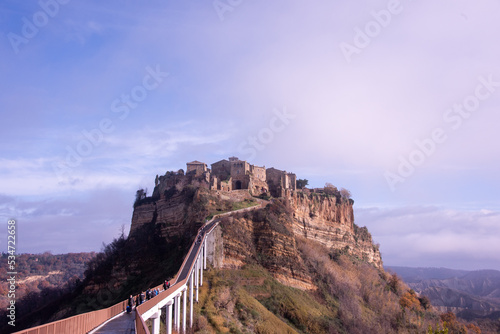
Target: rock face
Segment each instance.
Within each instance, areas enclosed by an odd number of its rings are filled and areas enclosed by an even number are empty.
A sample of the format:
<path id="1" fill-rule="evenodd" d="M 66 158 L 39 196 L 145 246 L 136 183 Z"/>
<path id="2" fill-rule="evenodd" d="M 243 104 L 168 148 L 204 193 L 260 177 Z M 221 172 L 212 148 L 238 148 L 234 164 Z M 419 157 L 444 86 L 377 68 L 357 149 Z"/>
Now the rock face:
<path id="1" fill-rule="evenodd" d="M 294 218 L 293 230 L 295 234 L 318 242 L 328 247 L 347 252 L 355 256 L 373 264 L 378 268 L 382 268 L 382 261 L 380 253 L 377 246 L 373 245 L 371 236 L 365 227 L 360 228 L 354 224 L 353 201 L 340 199 L 337 197 L 314 193 L 308 194 L 298 191 L 290 194 L 287 198 L 294 212 L 293 218 Z"/>
<path id="2" fill-rule="evenodd" d="M 160 227 L 161 235 L 168 239 L 182 235 L 190 231 L 202 222 L 203 218 L 196 214 L 191 206 L 196 195 L 195 190 L 185 190 L 174 194 L 169 198 L 161 198 L 151 203 L 146 203 L 136 206 L 133 211 L 130 235 L 133 236 L 135 231 L 144 224 L 150 223 L 154 223 Z"/>
<path id="3" fill-rule="evenodd" d="M 295 237 L 292 231 L 291 212 L 286 212 L 283 204 L 279 203 L 269 204 L 266 208 L 225 218 L 221 221 L 224 249 L 223 267 L 232 269 L 239 268 L 246 264 L 257 263 L 265 267 L 281 282 L 288 285 L 304 289 L 313 289 L 314 287 L 299 253 Z"/>
<path id="4" fill-rule="evenodd" d="M 130 234 L 133 238 L 135 232 L 142 226 L 146 224 L 154 224 L 160 232 L 161 236 L 168 241 L 181 237 L 189 239 L 194 237 L 198 228 L 202 226 L 207 216 L 211 213 L 230 211 L 234 203 L 253 199 L 248 190 L 236 190 L 229 192 L 209 189 L 209 184 L 203 176 L 187 175 L 170 172 L 160 178 L 161 182 L 156 186 L 151 197 L 142 198 L 135 203 L 132 218 Z"/>
<path id="5" fill-rule="evenodd" d="M 247 213 L 225 218 L 221 223 L 224 241 L 224 253 L 223 266 L 229 268 L 239 268 L 248 263 L 259 263 L 271 272 L 281 282 L 288 285 L 305 289 L 313 289 L 314 287 L 302 259 L 297 244 L 297 238 L 304 238 L 313 240 L 331 249 L 333 255 L 336 252 L 349 254 L 382 269 L 382 262 L 380 253 L 377 247 L 373 245 L 371 237 L 366 228 L 359 228 L 354 223 L 352 201 L 339 201 L 336 197 L 322 196 L 315 194 L 303 194 L 299 192 L 293 192 L 285 197 L 270 203 L 266 208 Z"/>

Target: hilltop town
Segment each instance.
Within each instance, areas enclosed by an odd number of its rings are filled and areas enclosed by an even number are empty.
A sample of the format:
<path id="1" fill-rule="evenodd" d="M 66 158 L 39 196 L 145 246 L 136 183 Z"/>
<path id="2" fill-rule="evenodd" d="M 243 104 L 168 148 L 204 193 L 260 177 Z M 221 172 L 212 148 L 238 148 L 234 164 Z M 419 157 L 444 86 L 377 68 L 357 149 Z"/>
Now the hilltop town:
<path id="1" fill-rule="evenodd" d="M 163 196 L 165 191 L 175 185 L 188 178 L 196 178 L 207 183 L 210 190 L 230 191 L 235 190 L 248 189 L 251 196 L 268 195 L 274 197 L 281 197 L 286 196 L 292 191 L 296 190 L 296 174 L 276 169 L 272 167 L 266 169 L 265 166 L 257 166 L 249 163 L 236 157 L 229 157 L 228 160 L 224 159 L 214 163 L 208 168 L 206 163 L 198 161 L 194 161 L 186 163 L 186 172 L 180 170 L 177 172 L 168 172 L 164 175 L 156 178 L 153 197 Z"/>

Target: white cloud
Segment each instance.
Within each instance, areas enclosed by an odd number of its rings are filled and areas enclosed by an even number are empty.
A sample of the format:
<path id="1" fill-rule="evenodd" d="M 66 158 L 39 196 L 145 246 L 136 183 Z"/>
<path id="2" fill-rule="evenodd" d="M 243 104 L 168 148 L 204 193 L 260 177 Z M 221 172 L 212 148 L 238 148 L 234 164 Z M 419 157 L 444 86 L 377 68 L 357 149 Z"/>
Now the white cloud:
<path id="1" fill-rule="evenodd" d="M 376 242 L 380 242 L 384 260 L 386 265 L 421 266 L 437 266 L 476 269 L 499 269 L 498 262 L 498 254 L 500 254 L 500 212 L 491 210 L 470 211 L 445 209 L 436 207 L 404 207 L 380 209 L 376 208 L 357 209 L 355 213 L 357 223 L 368 227 Z"/>

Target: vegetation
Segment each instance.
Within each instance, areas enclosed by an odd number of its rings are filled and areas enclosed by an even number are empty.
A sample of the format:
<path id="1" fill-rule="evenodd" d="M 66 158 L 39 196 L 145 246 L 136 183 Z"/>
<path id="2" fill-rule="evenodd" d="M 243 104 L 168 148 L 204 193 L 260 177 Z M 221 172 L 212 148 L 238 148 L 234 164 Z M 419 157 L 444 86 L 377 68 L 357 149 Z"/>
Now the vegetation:
<path id="1" fill-rule="evenodd" d="M 135 208 L 140 205 L 149 203 L 153 203 L 159 199 L 159 194 L 155 193 L 151 197 L 147 197 L 147 192 L 148 192 L 147 188 L 145 189 L 141 189 L 137 190 L 133 207 Z"/>
<path id="2" fill-rule="evenodd" d="M 396 275 L 389 275 L 365 263 L 354 262 L 347 256 L 343 255 L 338 263 L 325 256 L 323 247 L 303 239 L 300 246 L 303 252 L 303 257 L 307 259 L 318 290 L 304 291 L 281 284 L 264 268 L 257 264 L 249 264 L 239 269 L 210 270 L 205 276 L 210 284 L 205 284 L 200 291 L 200 302 L 195 307 L 194 332 L 207 333 L 213 332 L 222 333 L 362 333 L 426 333 L 431 334 L 480 333 L 478 326 L 460 324 L 450 315 L 439 316 L 425 307 L 414 291 L 407 288 Z"/>
<path id="3" fill-rule="evenodd" d="M 228 201 L 216 203 L 219 204 L 215 206 L 215 209 L 210 210 L 210 214 L 205 218 L 208 220 L 212 219 L 215 215 L 246 208 L 258 205 L 258 202 L 252 198 L 253 199 L 244 199 L 243 201 L 235 202 Z"/>
<path id="4" fill-rule="evenodd" d="M 372 242 L 372 237 L 370 233 L 367 228 L 368 227 L 359 227 L 358 225 L 354 224 L 353 223 L 354 231 L 354 237 L 356 241 L 360 240 L 364 242 Z"/>
<path id="5" fill-rule="evenodd" d="M 347 200 L 351 199 L 351 195 L 352 196 L 350 191 L 344 188 L 341 188 L 340 191 L 339 190 L 342 199 L 347 201 Z"/>
<path id="6" fill-rule="evenodd" d="M 16 256 L 16 266 L 17 276 L 16 297 L 19 299 L 28 294 L 38 293 L 45 289 L 52 289 L 62 287 L 70 281 L 74 284 L 83 279 L 86 264 L 97 254 L 93 253 L 71 253 L 67 254 L 53 255 L 49 252 L 41 254 L 20 254 Z M 8 301 L 7 294 L 8 290 L 7 281 L 3 280 L 0 283 L 0 309 L 4 309 L 7 305 Z M 7 277 L 7 265 L 0 267 L 0 277 Z M 9 253 L 2 253 L 2 261 L 6 264 Z"/>
<path id="7" fill-rule="evenodd" d="M 49 306 L 50 311 L 40 315 L 49 316 L 54 306 L 63 301 L 70 301 L 72 297 L 72 292 L 76 290 L 80 286 L 83 279 L 86 265 L 89 261 L 95 257 L 95 253 L 75 253 L 56 255 L 52 255 L 49 251 L 42 254 L 20 254 L 16 256 L 17 271 L 16 300 L 16 313 L 19 319 L 25 319 L 27 315 L 35 314 L 40 308 Z M 8 293 L 7 281 L 3 280 L 0 284 L 0 315 L 2 319 L 6 318 L 5 311 L 7 307 L 8 299 Z M 6 277 L 6 266 L 0 268 L 0 277 Z M 7 260 L 7 254 L 2 253 L 2 259 L 6 264 Z M 16 323 L 16 330 L 20 329 L 21 320 Z M 7 325 L 3 321 L 2 326 Z M 0 333 L 5 331 L 0 330 Z"/>
<path id="8" fill-rule="evenodd" d="M 296 181 L 296 185 L 297 189 L 301 189 L 307 186 L 308 184 L 308 180 L 306 179 L 297 179 Z"/>

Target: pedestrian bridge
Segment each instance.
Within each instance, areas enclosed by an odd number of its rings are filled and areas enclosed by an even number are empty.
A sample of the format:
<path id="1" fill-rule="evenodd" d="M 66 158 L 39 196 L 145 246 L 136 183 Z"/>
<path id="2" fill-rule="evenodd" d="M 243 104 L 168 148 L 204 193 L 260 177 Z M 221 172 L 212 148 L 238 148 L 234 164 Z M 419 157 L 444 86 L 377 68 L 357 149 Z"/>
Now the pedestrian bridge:
<path id="1" fill-rule="evenodd" d="M 235 213 L 253 210 L 261 208 L 265 205 L 266 201 L 259 201 L 260 205 L 217 215 L 207 222 L 198 230 L 198 234 L 177 274 L 172 281 L 170 288 L 162 291 L 156 296 L 137 306 L 131 314 L 126 314 L 127 300 L 121 302 L 108 308 L 86 313 L 36 327 L 13 333 L 14 334 L 81 334 L 88 333 L 92 334 L 117 333 L 158 334 L 160 333 L 160 321 L 162 312 L 166 313 L 166 333 L 171 334 L 173 329 L 179 332 L 186 332 L 189 317 L 189 327 L 193 326 L 193 304 L 198 301 L 199 287 L 203 285 L 203 271 L 207 266 L 207 239 L 217 226 L 223 216 L 230 215 Z M 152 318 L 152 333 L 148 329 L 146 322 Z M 162 285 L 153 288 L 163 289 Z"/>

